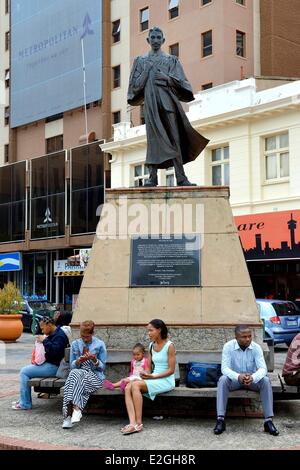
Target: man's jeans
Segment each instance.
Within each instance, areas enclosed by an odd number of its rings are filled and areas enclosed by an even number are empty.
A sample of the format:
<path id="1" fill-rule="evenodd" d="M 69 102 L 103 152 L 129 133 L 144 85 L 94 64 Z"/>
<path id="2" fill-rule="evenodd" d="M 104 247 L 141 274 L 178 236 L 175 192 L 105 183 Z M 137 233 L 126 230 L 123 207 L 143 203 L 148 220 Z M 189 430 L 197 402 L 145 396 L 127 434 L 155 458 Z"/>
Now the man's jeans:
<path id="1" fill-rule="evenodd" d="M 258 383 L 252 383 L 248 386 L 245 386 L 234 380 L 231 380 L 227 377 L 223 375 L 219 378 L 217 389 L 217 416 L 225 416 L 226 412 L 228 397 L 230 391 L 238 390 L 243 388 L 249 390 L 259 392 L 262 403 L 263 411 L 265 418 L 273 417 L 273 396 L 272 387 L 269 378 L 266 376 L 261 379 Z"/>
<path id="2" fill-rule="evenodd" d="M 55 376 L 58 368 L 58 366 L 46 362 L 41 365 L 31 365 L 23 367 L 20 372 L 20 404 L 21 408 L 32 409 L 31 388 L 28 384 L 28 382 L 31 378 Z"/>

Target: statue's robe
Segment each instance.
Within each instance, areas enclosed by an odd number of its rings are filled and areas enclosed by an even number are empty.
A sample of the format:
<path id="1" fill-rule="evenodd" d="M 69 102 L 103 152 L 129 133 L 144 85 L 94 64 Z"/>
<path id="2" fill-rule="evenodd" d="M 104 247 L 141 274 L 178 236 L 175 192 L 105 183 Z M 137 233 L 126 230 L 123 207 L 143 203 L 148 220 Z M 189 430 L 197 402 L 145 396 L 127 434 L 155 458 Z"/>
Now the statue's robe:
<path id="1" fill-rule="evenodd" d="M 191 125 L 179 101 L 189 102 L 194 99 L 192 88 L 185 75 L 182 67 L 177 57 L 162 52 L 157 56 L 150 53 L 144 56 L 138 56 L 134 61 L 130 77 L 128 93 L 128 103 L 133 106 L 144 104 L 144 113 L 147 137 L 147 151 L 146 164 L 156 165 L 158 169 L 172 167 L 174 158 L 184 164 L 196 159 L 205 147 L 209 141 L 194 129 Z M 167 85 L 164 80 L 160 86 L 155 82 L 154 75 L 156 71 L 161 71 L 170 78 L 171 83 Z M 145 69 L 145 64 L 150 60 L 155 63 L 149 73 Z"/>

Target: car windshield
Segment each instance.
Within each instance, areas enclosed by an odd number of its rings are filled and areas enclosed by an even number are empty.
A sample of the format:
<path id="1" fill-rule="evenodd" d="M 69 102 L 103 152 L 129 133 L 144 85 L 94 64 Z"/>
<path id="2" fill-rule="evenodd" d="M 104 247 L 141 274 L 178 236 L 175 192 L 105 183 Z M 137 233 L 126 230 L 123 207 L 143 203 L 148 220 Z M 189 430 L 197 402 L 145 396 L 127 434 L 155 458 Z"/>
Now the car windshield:
<path id="1" fill-rule="evenodd" d="M 286 302 L 282 303 L 272 302 L 272 305 L 276 312 L 277 316 L 285 316 L 296 315 L 300 315 L 300 311 L 296 305 L 291 302 Z"/>

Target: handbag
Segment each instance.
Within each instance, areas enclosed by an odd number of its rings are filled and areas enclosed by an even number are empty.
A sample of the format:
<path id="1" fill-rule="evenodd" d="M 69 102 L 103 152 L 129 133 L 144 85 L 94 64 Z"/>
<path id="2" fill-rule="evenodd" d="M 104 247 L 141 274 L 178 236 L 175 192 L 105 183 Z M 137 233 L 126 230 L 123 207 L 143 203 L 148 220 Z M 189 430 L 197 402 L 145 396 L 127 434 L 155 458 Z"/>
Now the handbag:
<path id="1" fill-rule="evenodd" d="M 187 364 L 186 379 L 186 387 L 193 388 L 216 387 L 219 379 L 222 374 L 221 369 L 221 364 L 212 363 L 190 362 Z"/>
<path id="2" fill-rule="evenodd" d="M 32 352 L 31 363 L 35 365 L 39 365 L 43 364 L 46 360 L 45 355 L 45 348 L 43 344 L 43 343 L 36 341 L 35 344 L 34 348 Z"/>
<path id="3" fill-rule="evenodd" d="M 60 363 L 60 364 L 56 373 L 56 377 L 59 378 L 63 379 L 67 379 L 68 375 L 69 375 L 70 369 L 69 362 L 68 364 L 64 358 L 63 358 Z"/>

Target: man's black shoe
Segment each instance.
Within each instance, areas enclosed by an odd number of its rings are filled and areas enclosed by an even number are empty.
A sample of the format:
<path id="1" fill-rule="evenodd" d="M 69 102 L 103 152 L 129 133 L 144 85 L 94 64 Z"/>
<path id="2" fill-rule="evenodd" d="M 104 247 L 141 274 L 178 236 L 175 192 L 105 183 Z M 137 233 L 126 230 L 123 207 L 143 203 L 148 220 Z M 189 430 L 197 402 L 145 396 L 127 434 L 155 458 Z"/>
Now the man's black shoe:
<path id="1" fill-rule="evenodd" d="M 272 421 L 269 420 L 264 423 L 264 431 L 269 433 L 270 434 L 274 436 L 278 436 L 279 435 L 279 431 L 276 428 Z"/>
<path id="2" fill-rule="evenodd" d="M 214 434 L 218 435 L 222 433 L 226 430 L 226 426 L 225 421 L 221 419 L 217 419 L 216 425 L 214 429 Z"/>
<path id="3" fill-rule="evenodd" d="M 192 183 L 187 179 L 180 182 L 177 182 L 177 186 L 197 186 L 197 185 Z"/>

